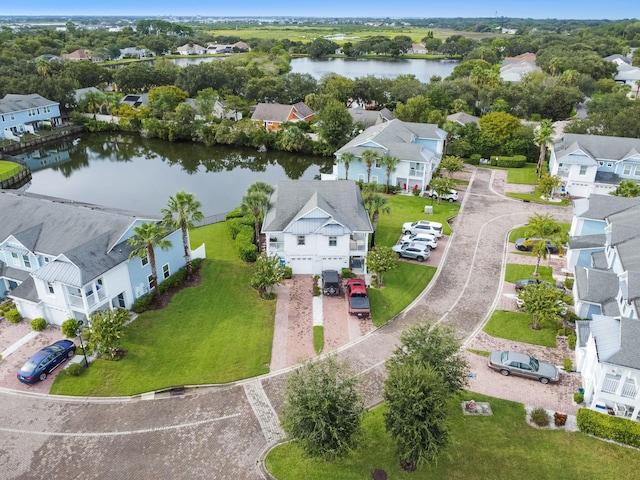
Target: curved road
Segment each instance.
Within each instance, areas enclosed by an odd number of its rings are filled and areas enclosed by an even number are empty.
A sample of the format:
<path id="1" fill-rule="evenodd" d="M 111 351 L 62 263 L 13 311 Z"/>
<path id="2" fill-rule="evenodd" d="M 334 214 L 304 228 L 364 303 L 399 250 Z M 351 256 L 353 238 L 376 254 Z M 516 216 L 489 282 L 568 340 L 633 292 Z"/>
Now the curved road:
<path id="1" fill-rule="evenodd" d="M 128 399 L 100 399 L 39 396 L 0 390 L 0 478 L 22 479 L 45 478 L 54 473 L 55 478 L 108 478 L 113 480 L 135 478 L 179 478 L 260 479 L 259 461 L 261 453 L 283 437 L 276 417 L 282 406 L 284 386 L 287 370 L 229 385 L 204 389 L 193 395 L 160 398 L 151 394 Z M 384 363 L 397 344 L 398 335 L 407 325 L 429 318 L 448 323 L 456 329 L 464 340 L 469 340 L 489 316 L 500 294 L 508 231 L 515 226 L 524 224 L 533 212 L 551 213 L 561 221 L 570 221 L 571 215 L 566 208 L 526 203 L 501 197 L 491 189 L 494 170 L 478 169 L 471 180 L 459 214 L 454 221 L 454 231 L 442 264 L 429 288 L 395 320 L 339 351 L 363 375 L 368 404 L 373 405 L 381 401 Z"/>

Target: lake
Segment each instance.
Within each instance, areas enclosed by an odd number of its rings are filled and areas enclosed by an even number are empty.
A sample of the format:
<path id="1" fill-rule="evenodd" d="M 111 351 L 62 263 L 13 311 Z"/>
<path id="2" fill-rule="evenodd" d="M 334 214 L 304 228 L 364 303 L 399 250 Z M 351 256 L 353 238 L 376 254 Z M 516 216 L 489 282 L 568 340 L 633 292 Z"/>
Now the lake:
<path id="1" fill-rule="evenodd" d="M 147 214 L 158 215 L 170 196 L 181 190 L 193 193 L 202 204 L 202 211 L 205 216 L 231 211 L 239 205 L 249 186 L 258 180 L 273 184 L 281 180 L 292 179 L 312 180 L 333 164 L 333 158 L 321 158 L 273 151 L 260 153 L 255 150 L 217 146 L 209 147 L 194 143 L 173 143 L 155 139 L 146 139 L 132 135 L 102 134 L 85 134 L 63 141 L 49 144 L 39 150 L 17 156 L 27 162 L 32 170 L 32 181 L 26 192 L 51 196 Z"/>

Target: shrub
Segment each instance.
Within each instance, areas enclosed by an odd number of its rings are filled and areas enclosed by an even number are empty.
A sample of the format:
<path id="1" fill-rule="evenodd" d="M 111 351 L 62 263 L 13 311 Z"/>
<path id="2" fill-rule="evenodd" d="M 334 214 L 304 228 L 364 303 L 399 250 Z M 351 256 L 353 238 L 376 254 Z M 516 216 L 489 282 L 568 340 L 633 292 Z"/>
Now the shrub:
<path id="1" fill-rule="evenodd" d="M 181 268 L 175 273 L 171 275 L 163 281 L 160 285 L 160 292 L 164 293 L 170 289 L 179 287 L 186 278 L 186 266 Z"/>
<path id="2" fill-rule="evenodd" d="M 479 165 L 480 159 L 483 157 L 479 154 L 472 154 L 468 160 L 466 162 L 472 165 Z"/>
<path id="3" fill-rule="evenodd" d="M 293 275 L 292 268 L 290 267 L 285 267 L 284 271 L 283 278 L 287 279 L 291 279 Z"/>
<path id="4" fill-rule="evenodd" d="M 568 336 L 568 348 L 571 350 L 575 350 L 575 349 L 577 338 L 575 334 L 572 334 Z"/>
<path id="5" fill-rule="evenodd" d="M 132 306 L 132 310 L 136 313 L 141 313 L 147 310 L 152 302 L 154 296 L 150 294 L 145 294 L 134 301 Z"/>
<path id="6" fill-rule="evenodd" d="M 258 249 L 256 245 L 252 243 L 242 243 L 239 245 L 237 245 L 239 255 L 242 260 L 246 262 L 255 262 L 257 258 L 258 254 Z"/>
<path id="7" fill-rule="evenodd" d="M 350 268 L 343 268 L 341 272 L 341 276 L 346 279 L 353 278 L 355 278 L 357 275 L 352 272 Z"/>
<path id="8" fill-rule="evenodd" d="M 13 309 L 6 311 L 4 315 L 5 315 L 6 319 L 12 323 L 19 323 L 22 319 L 22 317 L 18 310 L 14 308 Z"/>
<path id="9" fill-rule="evenodd" d="M 557 427 L 561 427 L 565 425 L 566 423 L 567 418 L 567 414 L 560 413 L 555 411 L 554 416 L 554 422 L 556 426 Z"/>
<path id="10" fill-rule="evenodd" d="M 565 371 L 569 372 L 573 370 L 573 366 L 572 361 L 570 358 L 564 358 L 563 363 L 563 367 Z"/>
<path id="11" fill-rule="evenodd" d="M 564 282 L 564 286 L 567 290 L 571 290 L 573 288 L 574 282 L 574 278 L 573 278 L 569 277 L 571 278 L 566 278 Z"/>
<path id="12" fill-rule="evenodd" d="M 35 331 L 43 331 L 47 326 L 47 321 L 43 318 L 35 318 L 30 322 L 31 328 Z"/>
<path id="13" fill-rule="evenodd" d="M 521 156 L 516 157 L 497 157 L 496 162 L 496 166 L 506 168 L 523 168 L 526 162 L 526 158 Z"/>
<path id="14" fill-rule="evenodd" d="M 69 318 L 62 323 L 62 331 L 63 335 L 67 338 L 75 338 L 79 329 L 79 321 L 73 318 Z"/>
<path id="15" fill-rule="evenodd" d="M 314 284 L 313 287 L 313 295 L 315 296 L 319 296 L 321 292 L 320 287 L 316 284 Z"/>
<path id="16" fill-rule="evenodd" d="M 531 422 L 540 427 L 545 427 L 549 426 L 550 422 L 550 417 L 546 410 L 542 408 L 538 407 L 531 411 L 530 418 Z"/>
<path id="17" fill-rule="evenodd" d="M 577 404 L 582 404 L 584 400 L 584 396 L 582 393 L 576 392 L 575 392 L 573 396 L 573 401 Z"/>
<path id="18" fill-rule="evenodd" d="M 610 439 L 633 447 L 640 448 L 640 423 L 623 418 L 605 414 L 585 408 L 580 408 L 576 417 L 578 428 L 584 433 L 596 436 L 602 438 Z"/>
<path id="19" fill-rule="evenodd" d="M 71 376 L 72 377 L 77 377 L 83 374 L 85 369 L 85 367 L 80 364 L 76 363 L 75 363 L 68 366 L 65 371 L 67 375 Z"/>

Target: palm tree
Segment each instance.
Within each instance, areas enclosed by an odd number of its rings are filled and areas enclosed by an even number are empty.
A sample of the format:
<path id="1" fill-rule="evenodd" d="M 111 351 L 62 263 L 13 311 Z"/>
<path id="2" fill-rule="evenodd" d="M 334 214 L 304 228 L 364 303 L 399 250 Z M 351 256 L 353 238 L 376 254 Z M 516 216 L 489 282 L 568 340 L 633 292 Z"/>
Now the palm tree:
<path id="1" fill-rule="evenodd" d="M 251 212 L 254 217 L 255 223 L 255 244 L 260 248 L 260 229 L 264 213 L 271 207 L 270 196 L 273 191 L 273 187 L 265 182 L 259 181 L 251 185 L 242 200 L 241 207 L 242 210 Z"/>
<path id="2" fill-rule="evenodd" d="M 370 183 L 371 170 L 372 166 L 376 163 L 376 160 L 380 158 L 376 151 L 367 149 L 363 152 L 361 156 L 361 160 L 366 164 L 367 170 L 367 183 Z"/>
<path id="3" fill-rule="evenodd" d="M 387 155 L 383 155 L 381 162 L 386 168 L 386 193 L 389 193 L 389 184 L 391 173 L 395 171 L 396 167 L 400 161 L 398 157 Z"/>
<path id="4" fill-rule="evenodd" d="M 363 200 L 364 205 L 369 214 L 373 229 L 373 233 L 371 237 L 371 246 L 373 247 L 375 243 L 375 233 L 380 213 L 390 214 L 391 208 L 388 204 L 387 198 L 381 194 L 381 186 L 376 183 L 368 183 L 362 187 Z"/>
<path id="5" fill-rule="evenodd" d="M 547 259 L 549 252 L 547 246 L 547 241 L 549 241 L 558 247 L 559 253 L 563 253 L 563 245 L 564 241 L 563 236 L 562 227 L 552 215 L 548 214 L 535 214 L 528 218 L 527 235 L 537 239 L 532 246 L 532 252 L 537 258 L 536 266 L 533 275 L 537 276 L 541 259 Z"/>
<path id="6" fill-rule="evenodd" d="M 36 63 L 36 67 L 37 73 L 43 77 L 43 78 L 47 78 L 50 76 L 51 72 L 51 65 L 49 61 L 45 58 L 40 58 Z"/>
<path id="7" fill-rule="evenodd" d="M 160 300 L 160 291 L 158 281 L 155 252 L 155 248 L 158 247 L 164 250 L 169 249 L 172 245 L 170 241 L 165 238 L 167 232 L 161 223 L 148 222 L 133 228 L 135 235 L 127 240 L 127 245 L 134 247 L 134 251 L 133 249 L 128 258 L 138 257 L 144 259 L 148 258 L 152 272 L 152 283 L 151 288 L 155 288 L 156 299 Z"/>
<path id="8" fill-rule="evenodd" d="M 175 196 L 170 197 L 166 208 L 160 210 L 164 217 L 163 221 L 165 226 L 175 229 L 181 229 L 186 267 L 187 271 L 187 278 L 191 278 L 192 274 L 192 266 L 189 241 L 188 230 L 194 227 L 194 222 L 200 222 L 204 217 L 200 210 L 201 206 L 200 202 L 196 200 L 193 194 L 182 191 L 178 191 Z"/>
<path id="9" fill-rule="evenodd" d="M 355 160 L 356 156 L 353 153 L 349 152 L 345 152 L 341 154 L 338 160 L 338 161 L 344 164 L 345 170 L 345 179 L 348 180 L 348 176 L 349 168 L 350 163 Z"/>
<path id="10" fill-rule="evenodd" d="M 542 171 L 546 158 L 547 144 L 551 139 L 555 133 L 555 130 L 552 121 L 549 119 L 545 119 L 540 122 L 540 124 L 535 134 L 534 142 L 540 146 L 540 153 L 536 170 L 539 178 L 542 176 Z"/>

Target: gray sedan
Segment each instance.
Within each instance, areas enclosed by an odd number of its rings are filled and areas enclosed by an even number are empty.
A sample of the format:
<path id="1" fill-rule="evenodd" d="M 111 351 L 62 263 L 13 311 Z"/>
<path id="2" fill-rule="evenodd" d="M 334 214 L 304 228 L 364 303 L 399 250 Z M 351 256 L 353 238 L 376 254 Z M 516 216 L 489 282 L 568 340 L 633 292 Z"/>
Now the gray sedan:
<path id="1" fill-rule="evenodd" d="M 514 352 L 492 352 L 489 357 L 488 366 L 493 369 L 499 371 L 502 375 L 507 376 L 511 374 L 535 379 L 544 384 L 551 382 L 555 382 L 559 380 L 559 373 L 557 368 L 548 362 L 540 361 L 533 357 L 525 354 Z"/>

